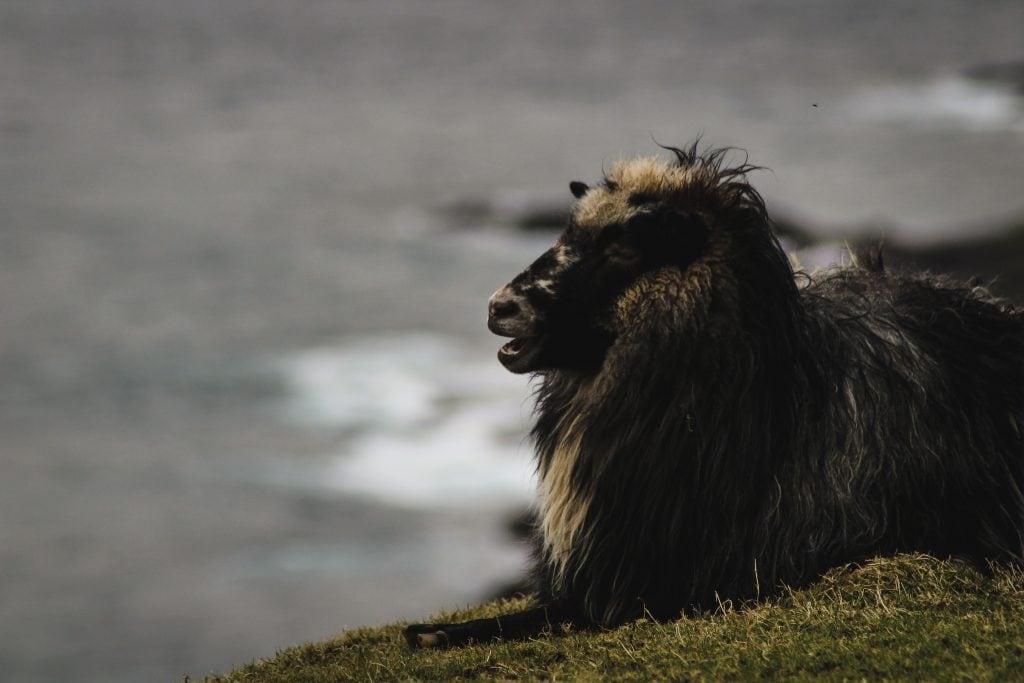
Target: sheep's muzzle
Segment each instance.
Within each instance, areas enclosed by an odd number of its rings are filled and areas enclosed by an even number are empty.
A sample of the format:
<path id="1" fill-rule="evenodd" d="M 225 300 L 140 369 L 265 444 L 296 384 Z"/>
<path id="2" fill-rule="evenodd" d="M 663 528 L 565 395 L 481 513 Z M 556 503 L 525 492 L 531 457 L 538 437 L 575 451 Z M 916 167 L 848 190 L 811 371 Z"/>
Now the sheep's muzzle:
<path id="1" fill-rule="evenodd" d="M 496 293 L 489 301 L 488 314 L 488 329 L 496 335 L 513 338 L 499 349 L 498 358 L 504 367 L 513 373 L 525 373 L 536 369 L 542 346 L 543 336 L 537 332 L 538 316 L 526 300 L 506 287 Z"/>
<path id="2" fill-rule="evenodd" d="M 501 347 L 498 352 L 498 359 L 506 369 L 514 373 L 525 373 L 536 369 L 536 361 L 539 356 L 542 346 L 542 337 L 534 337 L 530 338 L 518 337 L 513 339 Z"/>

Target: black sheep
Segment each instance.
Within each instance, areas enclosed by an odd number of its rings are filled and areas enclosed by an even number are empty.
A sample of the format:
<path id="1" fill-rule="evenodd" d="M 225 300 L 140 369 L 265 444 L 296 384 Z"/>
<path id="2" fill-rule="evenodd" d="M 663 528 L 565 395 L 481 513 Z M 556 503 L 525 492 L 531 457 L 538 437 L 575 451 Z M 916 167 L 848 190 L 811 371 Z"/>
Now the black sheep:
<path id="1" fill-rule="evenodd" d="M 597 187 L 571 183 L 576 202 L 568 227 L 555 246 L 490 299 L 489 328 L 511 339 L 498 353 L 509 371 L 539 376 L 535 437 L 541 498 L 538 515 L 537 608 L 496 619 L 410 626 L 404 634 L 412 646 L 440 646 L 534 635 L 553 622 L 610 627 L 645 614 L 670 620 L 689 610 L 773 595 L 782 585 L 803 586 L 835 565 L 905 550 L 965 558 L 984 566 L 990 561 L 1024 564 L 1024 314 L 980 289 L 929 276 L 886 272 L 878 254 L 846 267 L 796 275 L 772 231 L 762 198 L 747 182 L 748 164 L 726 167 L 724 150 L 699 153 L 696 148 L 672 149 L 674 162 L 652 157 L 618 163 Z"/>

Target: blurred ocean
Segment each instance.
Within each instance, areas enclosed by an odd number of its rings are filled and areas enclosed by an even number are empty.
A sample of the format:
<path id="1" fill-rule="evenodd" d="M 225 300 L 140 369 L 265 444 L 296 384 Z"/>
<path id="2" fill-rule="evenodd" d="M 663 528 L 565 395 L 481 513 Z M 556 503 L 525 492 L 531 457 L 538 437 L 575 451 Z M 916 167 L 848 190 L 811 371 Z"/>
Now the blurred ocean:
<path id="1" fill-rule="evenodd" d="M 527 551 L 505 535 L 505 521 L 532 500 L 528 381 L 503 372 L 484 324 L 486 298 L 545 247 L 554 236 L 511 227 L 526 212 L 567 204 L 569 179 L 595 180 L 609 161 L 694 139 L 745 148 L 752 162 L 774 168 L 754 178 L 772 208 L 833 236 L 849 226 L 878 225 L 893 239 L 916 243 L 951 238 L 1024 211 L 1023 5 L 1019 0 L 813 3 L 722 0 L 685 3 L 396 1 L 287 3 L 189 0 L 6 0 L 0 8 L 0 677 L 13 681 L 154 681 L 218 671 L 340 630 L 472 603 L 522 571 Z"/>

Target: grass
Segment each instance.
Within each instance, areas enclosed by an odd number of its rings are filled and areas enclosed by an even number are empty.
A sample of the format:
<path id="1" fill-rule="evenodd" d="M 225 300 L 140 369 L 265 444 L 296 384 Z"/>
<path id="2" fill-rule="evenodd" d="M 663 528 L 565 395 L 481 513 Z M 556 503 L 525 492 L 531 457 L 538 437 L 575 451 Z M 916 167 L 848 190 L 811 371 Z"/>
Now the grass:
<path id="1" fill-rule="evenodd" d="M 326 641 L 283 650 L 271 659 L 258 661 L 204 680 L 220 683 L 262 681 L 282 682 L 501 679 L 599 680 L 643 681 L 673 679 L 744 680 L 763 678 L 831 680 L 923 679 L 928 680 L 1024 680 L 1024 572 L 1004 568 L 985 575 L 962 563 L 917 555 L 904 555 L 836 569 L 805 590 L 789 591 L 775 600 L 747 606 L 722 605 L 715 611 L 664 624 L 642 619 L 608 632 L 569 631 L 557 636 L 522 642 L 495 643 L 445 651 L 410 651 L 399 636 L 403 623 L 355 630 Z M 524 607 L 526 599 L 490 603 L 461 611 L 434 615 L 429 621 L 460 620 L 492 616 Z"/>

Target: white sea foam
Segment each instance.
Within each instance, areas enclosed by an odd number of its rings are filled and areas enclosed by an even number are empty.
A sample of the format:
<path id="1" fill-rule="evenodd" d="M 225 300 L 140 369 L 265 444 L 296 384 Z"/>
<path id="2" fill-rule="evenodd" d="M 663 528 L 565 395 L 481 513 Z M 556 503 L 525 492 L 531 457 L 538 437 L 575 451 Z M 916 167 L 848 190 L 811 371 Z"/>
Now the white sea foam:
<path id="1" fill-rule="evenodd" d="M 334 347 L 307 351 L 286 359 L 279 366 L 290 393 L 282 409 L 289 419 L 310 427 L 329 426 L 342 428 L 346 433 L 316 479 L 317 485 L 395 505 L 414 508 L 509 507 L 527 503 L 533 495 L 532 466 L 526 440 L 529 390 L 522 379 L 507 374 L 492 358 L 436 335 L 418 333 L 353 339 Z"/>
<path id="2" fill-rule="evenodd" d="M 850 112 L 857 118 L 864 120 L 916 124 L 937 127 L 952 127 L 978 131 L 1012 130 L 1024 133 L 1024 106 L 1018 96 L 1008 88 L 995 84 L 977 82 L 962 78 L 949 77 L 918 85 L 892 86 L 868 89 L 856 95 L 850 104 Z"/>
<path id="3" fill-rule="evenodd" d="M 299 353 L 284 360 L 280 365 L 290 396 L 284 407 L 287 416 L 299 422 L 349 428 L 407 428 L 436 417 L 436 405 L 443 389 L 443 368 L 452 362 L 451 353 L 439 337 L 421 334 L 404 337 L 371 337 L 355 339 L 336 347 L 319 348 Z"/>

